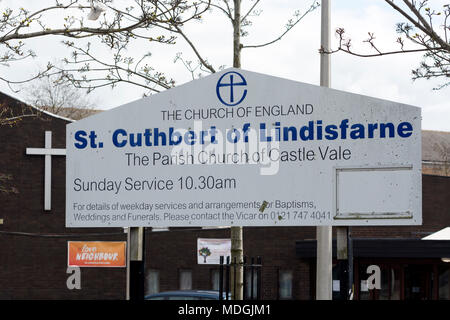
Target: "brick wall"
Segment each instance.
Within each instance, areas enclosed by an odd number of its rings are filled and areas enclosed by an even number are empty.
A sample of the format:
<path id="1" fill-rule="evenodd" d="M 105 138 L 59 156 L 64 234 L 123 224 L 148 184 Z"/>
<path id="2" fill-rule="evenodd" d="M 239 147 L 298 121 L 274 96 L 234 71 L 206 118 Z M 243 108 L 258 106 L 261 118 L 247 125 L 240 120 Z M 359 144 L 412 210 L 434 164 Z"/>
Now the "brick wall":
<path id="1" fill-rule="evenodd" d="M 44 176 L 44 156 L 32 156 L 24 154 L 27 147 L 44 148 L 45 130 L 52 131 L 52 147 L 65 149 L 65 127 L 68 121 L 41 113 L 39 116 L 25 117 L 12 126 L 6 125 L 0 126 L 0 143 L 1 147 L 0 166 L 0 175 L 7 176 L 12 179 L 0 182 L 7 190 L 16 192 L 0 192 L 0 217 L 4 222 L 0 227 L 0 299 L 125 299 L 126 269 L 88 268 L 81 268 L 81 290 L 67 290 L 66 281 L 70 275 L 66 273 L 67 267 L 67 241 L 126 240 L 126 236 L 121 229 L 65 229 L 65 156 L 52 157 L 52 210 L 48 212 L 43 210 Z M 28 108 L 12 98 L 0 94 L 1 107 L 10 106 L 14 115 L 29 114 Z M 98 233 L 114 233 L 118 235 L 91 236 Z M 48 237 L 55 234 L 59 236 Z"/>
<path id="2" fill-rule="evenodd" d="M 309 281 L 309 262 L 295 258 L 295 241 L 299 239 L 310 239 L 315 238 L 315 228 L 307 227 L 302 228 L 288 227 L 274 227 L 268 228 L 258 227 L 244 228 L 243 236 L 244 240 L 244 252 L 246 256 L 251 257 L 261 256 L 263 260 L 262 289 L 264 299 L 278 299 L 278 270 L 293 271 L 293 296 L 298 299 L 309 299 L 310 292 Z M 194 289 L 211 290 L 211 273 L 218 266 L 198 265 L 196 251 L 198 238 L 230 238 L 230 229 L 203 229 L 179 230 L 175 228 L 164 232 L 146 232 L 146 269 L 154 269 L 160 271 L 160 291 L 178 290 L 178 271 L 183 268 L 192 270 Z"/>

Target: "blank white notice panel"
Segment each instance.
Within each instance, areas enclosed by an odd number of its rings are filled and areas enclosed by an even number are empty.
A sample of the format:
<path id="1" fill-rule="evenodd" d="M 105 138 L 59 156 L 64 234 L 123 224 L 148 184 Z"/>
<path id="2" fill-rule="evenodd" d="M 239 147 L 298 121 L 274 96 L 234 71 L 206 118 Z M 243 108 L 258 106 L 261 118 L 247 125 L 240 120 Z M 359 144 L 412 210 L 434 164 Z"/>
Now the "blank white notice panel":
<path id="1" fill-rule="evenodd" d="M 391 166 L 389 167 L 351 168 L 336 168 L 335 193 L 336 191 L 336 214 L 335 219 L 413 219 L 412 211 L 414 199 L 414 193 L 410 192 L 415 188 L 414 175 L 412 175 L 412 166 Z"/>

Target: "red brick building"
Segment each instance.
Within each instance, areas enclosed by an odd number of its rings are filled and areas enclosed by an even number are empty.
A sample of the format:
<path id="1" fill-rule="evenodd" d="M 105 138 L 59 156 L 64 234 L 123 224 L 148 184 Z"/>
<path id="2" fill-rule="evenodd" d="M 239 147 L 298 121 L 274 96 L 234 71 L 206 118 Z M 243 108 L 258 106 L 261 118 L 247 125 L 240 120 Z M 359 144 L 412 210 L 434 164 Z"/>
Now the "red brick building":
<path id="1" fill-rule="evenodd" d="M 1 113 L 0 140 L 2 148 L 0 162 L 0 299 L 126 299 L 126 268 L 81 268 L 81 290 L 67 289 L 67 241 L 98 241 L 127 240 L 122 228 L 104 229 L 93 229 L 65 228 L 65 158 L 61 156 L 52 156 L 51 210 L 44 210 L 44 157 L 26 154 L 26 148 L 43 148 L 45 144 L 45 131 L 52 131 L 52 148 L 65 148 L 65 126 L 71 120 L 45 113 L 38 113 L 22 103 L 6 95 L 0 94 Z M 423 175 L 423 225 L 403 227 L 351 227 L 351 234 L 353 241 L 355 299 L 450 299 L 450 264 L 441 260 L 450 256 L 450 241 L 426 241 L 420 239 L 450 225 L 450 177 L 435 175 Z M 315 243 L 316 229 L 312 227 L 254 227 L 244 229 L 244 254 L 250 257 L 261 256 L 263 264 L 261 282 L 263 299 L 315 299 Z M 148 228 L 146 232 L 146 292 L 176 290 L 181 288 L 208 289 L 217 289 L 218 266 L 197 265 L 197 238 L 229 238 L 231 229 L 172 228 L 155 232 Z M 367 291 L 363 280 L 367 279 L 366 267 L 370 264 L 380 265 L 382 289 Z M 7 118 L 13 121 L 2 121 Z"/>
<path id="2" fill-rule="evenodd" d="M 88 268 L 81 268 L 81 290 L 68 290 L 66 282 L 70 274 L 67 274 L 67 241 L 95 241 L 126 240 L 126 235 L 122 229 L 65 229 L 65 156 L 52 156 L 51 211 L 44 210 L 44 156 L 26 154 L 26 148 L 43 148 L 45 144 L 45 131 L 52 131 L 52 148 L 65 148 L 65 126 L 71 120 L 38 111 L 6 95 L 0 93 L 0 108 L 1 112 L 0 141 L 2 148 L 0 159 L 0 222 L 0 299 L 125 299 L 126 290 L 126 269 Z"/>

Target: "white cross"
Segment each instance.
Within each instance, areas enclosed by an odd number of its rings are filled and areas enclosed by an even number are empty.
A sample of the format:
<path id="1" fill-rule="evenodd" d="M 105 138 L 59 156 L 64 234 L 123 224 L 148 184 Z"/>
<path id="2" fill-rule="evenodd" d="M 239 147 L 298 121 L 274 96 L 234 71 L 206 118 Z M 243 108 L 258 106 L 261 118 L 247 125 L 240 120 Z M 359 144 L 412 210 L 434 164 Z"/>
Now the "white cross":
<path id="1" fill-rule="evenodd" d="M 51 210 L 51 156 L 55 155 L 66 156 L 66 149 L 51 149 L 52 141 L 52 131 L 45 131 L 45 148 L 26 148 L 26 154 L 31 155 L 45 155 L 45 168 L 44 191 L 44 210 L 48 211 Z"/>

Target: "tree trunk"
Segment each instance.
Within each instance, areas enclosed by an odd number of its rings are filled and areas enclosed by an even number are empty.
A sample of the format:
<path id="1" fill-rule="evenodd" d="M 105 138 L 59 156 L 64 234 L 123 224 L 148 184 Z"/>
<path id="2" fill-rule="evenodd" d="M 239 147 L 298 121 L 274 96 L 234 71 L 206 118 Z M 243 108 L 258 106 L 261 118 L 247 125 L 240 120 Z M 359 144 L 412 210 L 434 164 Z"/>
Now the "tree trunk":
<path id="1" fill-rule="evenodd" d="M 241 68 L 241 59 L 240 55 L 241 53 L 240 32 L 241 22 L 241 15 L 240 8 L 241 0 L 234 0 L 234 9 L 233 30 L 233 67 L 237 68 Z"/>
<path id="2" fill-rule="evenodd" d="M 235 260 L 239 265 L 235 268 L 231 268 L 231 282 L 232 300 L 243 300 L 243 270 L 242 266 L 243 258 L 243 232 L 242 227 L 231 227 L 231 258 L 232 264 Z M 233 31 L 233 67 L 237 68 L 241 67 L 240 55 L 241 51 L 240 34 L 241 19 L 240 6 L 241 0 L 234 0 L 234 8 Z M 237 273 L 233 273 L 235 269 Z"/>

